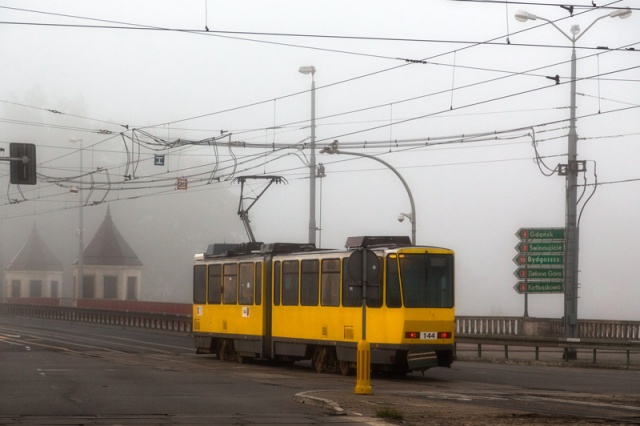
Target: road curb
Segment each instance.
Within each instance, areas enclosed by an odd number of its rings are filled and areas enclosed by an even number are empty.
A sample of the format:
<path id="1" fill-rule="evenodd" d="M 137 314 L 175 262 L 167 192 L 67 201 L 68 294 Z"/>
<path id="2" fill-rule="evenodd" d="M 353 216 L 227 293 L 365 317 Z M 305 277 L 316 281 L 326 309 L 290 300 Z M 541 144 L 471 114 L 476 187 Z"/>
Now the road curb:
<path id="1" fill-rule="evenodd" d="M 314 392 L 320 392 L 316 390 L 317 391 L 311 391 L 301 392 L 294 395 L 294 400 L 297 402 L 330 409 L 337 415 L 347 415 L 347 412 L 336 402 L 331 400 L 310 395 L 307 393 Z"/>

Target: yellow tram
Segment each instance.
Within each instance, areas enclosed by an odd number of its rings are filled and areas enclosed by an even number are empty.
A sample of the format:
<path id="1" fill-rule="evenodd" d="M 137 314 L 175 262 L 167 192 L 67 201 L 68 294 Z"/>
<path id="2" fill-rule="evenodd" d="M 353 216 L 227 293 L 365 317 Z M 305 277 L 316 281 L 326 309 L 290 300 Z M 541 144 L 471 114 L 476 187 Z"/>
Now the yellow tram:
<path id="1" fill-rule="evenodd" d="M 449 249 L 425 246 L 413 246 L 407 237 L 350 237 L 344 250 L 326 250 L 303 244 L 277 243 L 272 244 L 248 243 L 219 254 L 205 253 L 195 255 L 193 282 L 193 331 L 197 353 L 216 353 L 221 360 L 234 360 L 241 362 L 248 358 L 270 359 L 288 362 L 310 360 L 317 371 L 335 371 L 345 375 L 356 368 L 357 344 L 362 339 L 363 309 L 366 315 L 366 339 L 371 345 L 371 370 L 398 372 L 421 371 L 438 366 L 449 367 L 453 361 L 454 327 L 454 253 Z M 354 250 L 370 249 L 377 257 L 380 271 L 376 278 L 366 283 L 366 305 L 362 298 L 362 282 L 355 282 L 348 272 L 348 261 Z"/>

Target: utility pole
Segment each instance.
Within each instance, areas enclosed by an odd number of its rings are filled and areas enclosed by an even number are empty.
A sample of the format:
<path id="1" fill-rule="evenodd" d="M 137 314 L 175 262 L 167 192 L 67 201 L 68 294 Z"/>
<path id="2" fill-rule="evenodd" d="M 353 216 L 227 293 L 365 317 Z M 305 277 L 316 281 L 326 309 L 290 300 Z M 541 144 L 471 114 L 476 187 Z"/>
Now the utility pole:
<path id="1" fill-rule="evenodd" d="M 578 172 L 586 172 L 586 162 L 577 160 L 576 101 L 576 42 L 581 37 L 598 21 L 607 17 L 625 19 L 632 14 L 631 8 L 615 9 L 607 15 L 597 17 L 582 33 L 578 25 L 571 26 L 570 30 L 571 36 L 565 33 L 552 21 L 524 11 L 519 11 L 514 15 L 517 20 L 523 22 L 539 19 L 549 23 L 572 43 L 570 95 L 570 119 L 568 137 L 568 153 L 567 164 L 559 164 L 559 176 L 566 176 L 566 211 L 565 234 L 566 244 L 564 304 L 564 315 L 563 322 L 566 341 L 579 338 L 578 312 L 579 236 L 579 226 L 577 214 L 577 182 Z M 575 349 L 567 348 L 564 355 L 565 359 L 576 359 L 577 353 Z"/>
<path id="2" fill-rule="evenodd" d="M 314 76 L 316 71 L 315 66 L 303 66 L 299 68 L 299 72 L 303 74 L 310 74 L 312 79 L 311 88 L 311 126 L 310 145 L 309 176 L 310 180 L 309 203 L 309 215 L 308 238 L 309 245 L 310 244 L 316 245 L 316 234 L 317 230 L 316 219 L 316 156 L 315 152 L 316 136 L 315 134 L 316 130 L 316 108 L 315 93 L 316 89 Z"/>
<path id="3" fill-rule="evenodd" d="M 68 139 L 70 143 L 79 143 L 79 168 L 80 166 L 77 189 L 78 199 L 79 218 L 78 239 L 78 261 L 77 276 L 74 281 L 74 285 L 72 299 L 72 306 L 76 307 L 79 296 L 84 290 L 84 237 L 83 232 L 84 220 L 83 216 L 84 202 L 82 186 L 83 166 L 83 140 L 79 138 L 72 139 Z"/>

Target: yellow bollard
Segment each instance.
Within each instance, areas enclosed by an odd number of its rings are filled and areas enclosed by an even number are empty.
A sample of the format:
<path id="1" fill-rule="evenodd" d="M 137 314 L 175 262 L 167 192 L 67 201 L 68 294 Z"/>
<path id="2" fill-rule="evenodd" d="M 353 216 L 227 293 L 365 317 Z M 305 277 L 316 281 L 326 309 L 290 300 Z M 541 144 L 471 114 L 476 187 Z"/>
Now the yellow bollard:
<path id="1" fill-rule="evenodd" d="M 362 340 L 358 343 L 357 350 L 357 364 L 356 385 L 354 391 L 355 394 L 365 395 L 369 395 L 373 394 L 372 388 L 370 384 L 370 359 L 371 355 L 370 344 L 366 340 Z"/>

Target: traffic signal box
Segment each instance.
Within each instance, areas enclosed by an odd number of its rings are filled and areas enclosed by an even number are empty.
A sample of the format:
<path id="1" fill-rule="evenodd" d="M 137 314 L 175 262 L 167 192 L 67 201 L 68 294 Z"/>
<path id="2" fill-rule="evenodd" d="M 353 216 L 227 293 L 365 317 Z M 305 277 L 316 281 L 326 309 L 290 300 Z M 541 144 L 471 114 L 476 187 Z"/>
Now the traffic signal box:
<path id="1" fill-rule="evenodd" d="M 37 183 L 36 172 L 36 148 L 35 144 L 15 143 L 10 143 L 10 157 L 15 159 L 20 158 L 21 160 L 17 160 L 10 161 L 10 184 L 34 185 Z"/>

